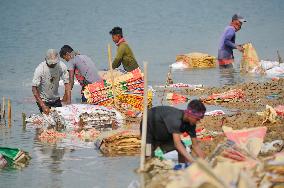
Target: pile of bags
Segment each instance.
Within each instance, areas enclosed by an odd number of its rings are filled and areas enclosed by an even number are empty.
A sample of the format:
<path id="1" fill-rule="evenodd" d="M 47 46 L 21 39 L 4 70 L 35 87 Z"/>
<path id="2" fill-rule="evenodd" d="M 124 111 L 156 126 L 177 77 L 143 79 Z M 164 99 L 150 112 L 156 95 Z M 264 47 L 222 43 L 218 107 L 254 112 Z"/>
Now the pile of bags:
<path id="1" fill-rule="evenodd" d="M 270 61 L 260 60 L 255 49 L 251 43 L 247 43 L 243 45 L 244 51 L 243 55 L 241 60 L 240 69 L 242 72 L 255 73 L 262 74 L 266 74 L 269 76 L 276 76 L 284 74 L 284 64 L 276 61 Z"/>
<path id="2" fill-rule="evenodd" d="M 183 95 L 176 93 L 167 93 L 166 98 L 166 99 L 172 103 L 173 104 L 185 103 L 186 102 L 190 99 L 189 98 Z"/>
<path id="3" fill-rule="evenodd" d="M 102 153 L 109 156 L 120 155 L 135 155 L 140 153 L 141 142 L 140 138 L 140 134 L 138 131 L 126 130 L 116 130 L 118 131 L 106 132 L 99 137 L 95 142 L 96 147 L 101 150 Z"/>
<path id="4" fill-rule="evenodd" d="M 201 100 L 205 103 L 209 104 L 219 102 L 230 102 L 230 101 L 243 99 L 245 96 L 245 94 L 243 90 L 239 89 L 234 89 L 226 92 L 215 94 L 213 94 L 205 98 L 201 98 Z"/>
<path id="5" fill-rule="evenodd" d="M 128 111 L 133 111 L 132 115 L 137 115 L 137 112 L 141 112 L 143 107 L 143 102 L 144 84 L 143 75 L 139 68 L 132 71 L 122 75 L 117 75 L 114 79 L 114 87 L 112 87 L 112 80 L 109 78 L 102 81 L 93 83 L 86 86 L 84 91 L 83 91 L 88 103 L 103 106 L 112 106 L 113 104 L 118 107 L 121 112 L 125 113 Z M 148 106 L 151 107 L 152 101 L 152 92 L 148 92 Z M 114 88 L 114 93 L 112 92 Z M 115 95 L 115 100 L 114 98 Z"/>
<path id="6" fill-rule="evenodd" d="M 265 174 L 263 179 L 261 183 L 264 185 L 274 187 L 274 188 L 279 187 L 284 187 L 284 152 L 283 152 L 275 154 L 273 157 L 272 157 L 265 161 L 264 166 L 265 170 Z"/>
<path id="7" fill-rule="evenodd" d="M 68 105 L 62 107 L 52 108 L 49 115 L 36 115 L 26 119 L 29 126 L 27 127 L 34 127 L 38 128 L 38 138 L 41 142 L 48 143 L 62 143 L 66 144 L 70 146 L 75 146 L 80 145 L 80 147 L 85 145 L 85 142 L 90 142 L 95 140 L 101 133 L 101 132 L 108 131 L 121 127 L 125 119 L 118 111 L 111 107 L 106 107 L 94 105 L 86 104 L 74 104 Z"/>
<path id="8" fill-rule="evenodd" d="M 10 166 L 10 167 L 19 168 L 25 167 L 27 165 L 31 158 L 28 153 L 20 149 L 16 148 L 0 147 L 0 169 L 3 168 Z"/>
<path id="9" fill-rule="evenodd" d="M 216 58 L 213 56 L 207 54 L 195 52 L 193 53 L 185 54 L 181 55 L 177 55 L 176 60 L 176 62 L 179 62 L 187 65 L 189 69 L 190 68 L 207 68 L 216 67 Z"/>
<path id="10" fill-rule="evenodd" d="M 265 71 L 265 73 L 269 76 L 274 76 L 283 75 L 284 73 L 284 63 L 280 63 L 276 61 L 267 61 L 261 60 L 261 62 L 260 62 L 262 67 Z"/>
<path id="11" fill-rule="evenodd" d="M 94 105 L 86 104 L 73 104 L 60 107 L 52 108 L 49 115 L 42 114 L 44 115 L 35 115 L 31 117 L 26 119 L 26 123 L 36 124 L 36 126 L 47 127 L 53 127 L 57 128 L 59 124 L 68 130 L 78 129 L 81 126 L 80 123 L 83 124 L 85 129 L 92 128 L 96 128 L 101 129 L 108 128 L 114 125 L 115 126 L 119 127 L 124 123 L 124 118 L 120 112 L 111 107 L 106 107 Z"/>
<path id="12" fill-rule="evenodd" d="M 197 160 L 186 169 L 175 172 L 170 171 L 161 177 L 154 177 L 152 180 L 146 187 L 165 187 L 169 188 L 180 187 L 194 187 L 198 188 L 207 187 L 234 188 L 269 187 L 272 185 L 272 181 L 264 176 L 265 169 L 262 161 L 257 158 L 258 154 L 260 151 L 266 131 L 266 127 L 259 127 L 250 129 L 234 130 L 229 127 L 223 127 L 223 130 L 228 140 L 227 142 L 218 145 L 213 153 L 208 157 L 207 161 L 201 160 Z M 278 174 L 283 173 L 279 169 Z M 282 179 L 277 179 L 278 183 Z"/>

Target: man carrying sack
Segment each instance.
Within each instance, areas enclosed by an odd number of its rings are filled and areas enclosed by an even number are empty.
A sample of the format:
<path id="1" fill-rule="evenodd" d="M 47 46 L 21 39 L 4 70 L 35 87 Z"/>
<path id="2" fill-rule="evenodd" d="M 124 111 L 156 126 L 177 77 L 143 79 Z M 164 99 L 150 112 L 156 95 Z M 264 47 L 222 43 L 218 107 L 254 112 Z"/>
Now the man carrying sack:
<path id="1" fill-rule="evenodd" d="M 226 27 L 221 37 L 220 43 L 218 51 L 218 56 L 219 68 L 232 68 L 234 60 L 233 49 L 237 49 L 241 52 L 243 53 L 244 50 L 242 46 L 241 45 L 237 45 L 235 42 L 236 35 L 234 34 L 237 32 L 241 29 L 243 23 L 247 21 L 241 16 L 237 14 L 235 14 L 234 16 L 233 14 L 232 20 L 229 26 Z"/>

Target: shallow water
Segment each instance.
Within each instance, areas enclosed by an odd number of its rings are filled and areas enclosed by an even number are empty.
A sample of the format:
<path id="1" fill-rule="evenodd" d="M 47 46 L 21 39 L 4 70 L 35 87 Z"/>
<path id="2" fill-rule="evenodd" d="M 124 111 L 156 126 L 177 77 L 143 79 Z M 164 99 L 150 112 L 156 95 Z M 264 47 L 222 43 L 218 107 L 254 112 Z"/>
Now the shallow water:
<path id="1" fill-rule="evenodd" d="M 10 97 L 12 101 L 13 113 L 13 125 L 11 129 L 4 127 L 0 127 L 0 146 L 19 147 L 31 153 L 32 159 L 28 167 L 21 170 L 8 169 L 0 172 L 0 187 L 126 187 L 132 182 L 140 178 L 133 172 L 139 165 L 139 157 L 118 157 L 110 158 L 104 157 L 97 151 L 93 149 L 72 150 L 55 146 L 50 146 L 39 143 L 35 140 L 35 131 L 29 129 L 22 131 L 21 113 L 26 112 L 27 114 L 38 113 L 38 109 L 34 103 L 31 91 L 31 81 L 35 67 L 42 61 L 45 52 L 49 47 L 58 49 L 65 44 L 69 44 L 82 53 L 91 56 L 100 69 L 107 69 L 107 44 L 112 43 L 113 54 L 115 54 L 115 48 L 108 33 L 111 28 L 118 25 L 123 27 L 126 38 L 133 50 L 141 67 L 144 61 L 149 61 L 149 81 L 151 85 L 164 84 L 169 65 L 173 63 L 177 54 L 198 51 L 216 55 L 220 35 L 224 28 L 228 24 L 233 13 L 238 12 L 245 16 L 248 21 L 237 35 L 237 42 L 242 43 L 250 41 L 255 45 L 261 59 L 267 59 L 276 60 L 276 49 L 284 56 L 283 30 L 284 30 L 283 14 L 284 3 L 280 0 L 267 1 L 263 0 L 239 1 L 229 2 L 225 0 L 215 1 L 206 0 L 200 1 L 185 0 L 177 1 L 134 1 L 130 0 L 120 1 L 100 1 L 84 0 L 80 1 L 70 0 L 51 1 L 37 0 L 0 0 L 0 26 L 0 96 Z M 236 70 L 222 72 L 218 69 L 191 70 L 183 71 L 173 71 L 173 81 L 194 84 L 202 84 L 206 86 L 217 86 L 228 85 L 248 81 L 263 80 L 263 78 L 252 76 L 240 76 L 237 67 L 241 55 L 236 51 Z M 79 87 L 73 91 L 73 102 L 79 102 Z M 160 104 L 159 100 L 155 100 L 154 105 Z M 183 108 L 183 104 L 177 107 Z"/>

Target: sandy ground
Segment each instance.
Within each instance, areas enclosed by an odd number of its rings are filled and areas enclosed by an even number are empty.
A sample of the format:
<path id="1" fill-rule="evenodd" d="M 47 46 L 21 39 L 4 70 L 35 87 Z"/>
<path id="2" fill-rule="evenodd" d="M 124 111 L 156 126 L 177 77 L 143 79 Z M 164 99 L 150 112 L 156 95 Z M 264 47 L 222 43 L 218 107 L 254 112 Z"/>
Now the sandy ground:
<path id="1" fill-rule="evenodd" d="M 275 123 L 265 122 L 267 123 L 262 124 L 264 117 L 258 115 L 254 112 L 242 112 L 235 114 L 231 115 L 213 116 L 206 116 L 198 125 L 198 127 L 203 127 L 207 129 L 208 130 L 214 131 L 218 131 L 218 132 L 222 131 L 222 126 L 226 126 L 231 127 L 235 130 L 236 129 L 250 128 L 254 127 L 265 126 L 267 127 L 267 132 L 265 137 L 264 142 L 270 142 L 274 140 L 280 139 L 284 139 L 284 120 L 281 118 L 277 118 L 277 122 Z M 220 135 L 209 141 L 200 141 L 201 146 L 206 155 L 209 155 L 219 143 L 225 140 L 225 136 L 224 135 Z"/>
<path id="2" fill-rule="evenodd" d="M 270 142 L 275 140 L 284 139 L 284 118 L 278 116 L 275 123 L 267 122 L 263 123 L 264 117 L 256 114 L 256 112 L 264 111 L 267 104 L 273 107 L 280 105 L 284 105 L 284 79 L 280 79 L 263 83 L 245 83 L 232 86 L 225 86 L 221 88 L 204 88 L 204 91 L 199 90 L 179 89 L 179 93 L 185 95 L 197 96 L 201 97 L 201 96 L 205 97 L 214 93 L 220 93 L 234 89 L 242 89 L 245 94 L 245 98 L 242 100 L 234 100 L 223 103 L 216 103 L 213 105 L 219 105 L 231 109 L 238 109 L 232 114 L 228 114 L 216 116 L 205 116 L 197 126 L 198 129 L 202 127 L 207 130 L 212 131 L 222 132 L 222 126 L 232 127 L 234 130 L 237 129 L 249 128 L 262 126 L 266 126 L 267 130 L 264 142 Z M 145 178 L 147 183 L 147 187 L 164 187 L 163 182 L 167 182 L 168 177 L 178 177 L 179 172 L 173 171 L 165 171 L 162 166 L 161 169 L 157 168 L 155 174 L 147 173 Z M 217 145 L 227 140 L 223 134 L 216 136 L 213 140 L 205 141 L 200 141 L 201 148 L 208 157 L 213 152 Z M 275 150 L 273 153 L 260 154 L 259 158 L 266 157 L 276 152 Z M 274 95 L 274 97 L 276 93 L 276 97 L 268 99 L 267 96 Z M 174 91 L 170 89 L 166 89 L 165 93 Z M 277 151 L 284 151 L 282 147 Z"/>

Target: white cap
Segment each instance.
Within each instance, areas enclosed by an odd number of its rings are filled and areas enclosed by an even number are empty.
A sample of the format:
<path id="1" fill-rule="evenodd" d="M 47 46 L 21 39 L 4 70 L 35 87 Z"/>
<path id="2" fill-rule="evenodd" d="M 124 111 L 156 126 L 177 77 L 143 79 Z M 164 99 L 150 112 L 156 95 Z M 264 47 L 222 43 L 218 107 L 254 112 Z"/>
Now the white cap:
<path id="1" fill-rule="evenodd" d="M 48 49 L 46 53 L 46 60 L 48 65 L 52 65 L 56 64 L 60 61 L 59 59 L 58 52 L 54 49 Z"/>

